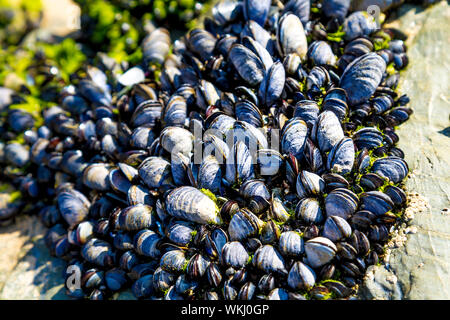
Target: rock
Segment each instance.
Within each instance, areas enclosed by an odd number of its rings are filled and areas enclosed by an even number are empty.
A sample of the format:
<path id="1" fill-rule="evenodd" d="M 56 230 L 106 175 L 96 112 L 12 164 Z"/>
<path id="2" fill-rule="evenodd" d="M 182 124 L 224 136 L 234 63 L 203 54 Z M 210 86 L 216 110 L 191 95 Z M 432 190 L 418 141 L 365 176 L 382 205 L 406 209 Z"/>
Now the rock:
<path id="1" fill-rule="evenodd" d="M 389 23 L 390 27 L 395 27 L 407 33 L 409 65 L 402 73 L 399 86 L 399 92 L 408 94 L 411 100 L 410 106 L 415 111 L 410 120 L 396 130 L 400 138 L 399 146 L 405 153 L 405 158 L 412 172 L 406 182 L 406 187 L 409 192 L 410 207 L 406 210 L 406 215 L 414 218 L 410 223 L 415 233 L 406 234 L 407 239 L 401 247 L 391 249 L 388 264 L 390 272 L 382 267 L 371 270 L 373 277 L 369 277 L 360 288 L 360 297 L 366 299 L 450 299 L 450 215 L 444 214 L 450 206 L 450 177 L 448 173 L 450 162 L 448 155 L 450 148 L 450 136 L 449 117 L 450 107 L 448 67 L 450 63 L 449 49 L 450 25 L 450 8 L 448 2 L 443 1 L 426 9 L 418 6 L 404 5 L 397 10 L 398 19 Z M 393 274 L 397 279 L 395 286 L 386 279 Z M 429 205 L 423 204 L 425 199 Z"/>
<path id="2" fill-rule="evenodd" d="M 40 222 L 36 216 L 22 216 L 15 219 L 15 223 L 7 227 L 3 227 L 0 232 L 0 270 L 0 299 L 7 299 L 11 300 L 18 299 L 24 300 L 49 299 L 68 299 L 65 293 L 64 282 L 62 275 L 66 265 L 65 261 L 50 256 L 49 252 L 45 245 L 43 237 L 46 229 Z"/>
<path id="3" fill-rule="evenodd" d="M 393 281 L 395 276 L 383 266 L 370 266 L 367 270 L 365 278 L 364 283 L 360 289 L 360 293 L 363 298 L 367 299 L 390 300 L 398 300 L 402 299 L 402 293 L 397 281 Z"/>
<path id="4" fill-rule="evenodd" d="M 403 0 L 353 0 L 351 1 L 350 10 L 353 11 L 367 11 L 370 5 L 371 6 L 375 5 L 379 7 L 381 12 L 383 12 L 400 5 L 405 1 Z"/>

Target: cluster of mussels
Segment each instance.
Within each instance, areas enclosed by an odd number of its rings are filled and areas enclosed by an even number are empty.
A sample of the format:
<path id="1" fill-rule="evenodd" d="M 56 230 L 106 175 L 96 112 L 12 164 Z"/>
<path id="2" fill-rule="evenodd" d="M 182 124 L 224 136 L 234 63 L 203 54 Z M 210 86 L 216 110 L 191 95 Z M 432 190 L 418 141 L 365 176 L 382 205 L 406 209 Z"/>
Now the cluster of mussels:
<path id="1" fill-rule="evenodd" d="M 167 30 L 160 28 L 149 33 L 142 42 L 143 62 L 125 71 L 111 61 L 89 68 L 61 92 L 59 105 L 43 110 L 43 122 L 38 129 L 29 129 L 30 116 L 24 111 L 10 112 L 8 119 L 9 126 L 25 132 L 25 143 L 2 144 L 0 160 L 10 166 L 27 167 L 27 173 L 19 176 L 22 194 L 40 205 L 39 216 L 48 229 L 45 240 L 52 254 L 67 260 L 66 285 L 68 295 L 79 298 L 103 299 L 130 287 L 135 297 L 154 299 L 320 299 L 352 297 L 368 266 L 378 263 L 392 227 L 400 218 L 407 198 L 400 185 L 409 172 L 403 153 L 395 144 L 399 141 L 394 128 L 408 119 L 412 109 L 405 107 L 410 99 L 396 94 L 400 71 L 408 62 L 401 32 L 390 29 L 379 29 L 372 16 L 360 11 L 348 13 L 349 0 L 291 1 L 251 0 L 217 2 L 202 29 L 196 28 L 172 44 Z"/>

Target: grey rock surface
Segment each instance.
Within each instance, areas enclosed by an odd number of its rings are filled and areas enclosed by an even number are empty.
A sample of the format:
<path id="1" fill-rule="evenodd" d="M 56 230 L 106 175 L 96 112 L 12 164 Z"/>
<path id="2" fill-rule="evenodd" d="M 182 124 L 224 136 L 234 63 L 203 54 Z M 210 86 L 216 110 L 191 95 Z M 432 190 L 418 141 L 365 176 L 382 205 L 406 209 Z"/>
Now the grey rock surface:
<path id="1" fill-rule="evenodd" d="M 350 10 L 353 11 L 364 11 L 368 10 L 369 7 L 375 5 L 379 7 L 382 12 L 383 12 L 394 7 L 401 5 L 404 1 L 405 0 L 352 0 L 350 6 Z"/>
<path id="2" fill-rule="evenodd" d="M 45 228 L 40 222 L 36 216 L 23 216 L 17 218 L 14 224 L 0 228 L 0 272 L 0 299 L 6 299 L 13 300 L 17 299 L 24 300 L 30 300 L 67 299 L 65 292 L 62 274 L 65 268 L 65 261 L 51 257 L 45 245 L 43 237 L 45 233 Z"/>
<path id="3" fill-rule="evenodd" d="M 449 81 L 450 59 L 450 8 L 448 2 L 444 1 L 426 9 L 409 5 L 404 5 L 398 9 L 398 18 L 389 25 L 408 33 L 408 46 L 409 66 L 402 74 L 398 91 L 409 95 L 414 113 L 409 121 L 402 125 L 397 132 L 400 138 L 399 146 L 404 152 L 412 173 L 406 183 L 410 196 L 411 205 L 407 212 L 415 216 L 404 235 L 406 242 L 401 240 L 399 245 L 393 243 L 388 263 L 384 266 L 379 266 L 368 272 L 365 283 L 360 292 L 362 298 L 374 299 L 450 299 L 450 139 L 450 92 Z M 424 201 L 429 202 L 426 207 Z"/>

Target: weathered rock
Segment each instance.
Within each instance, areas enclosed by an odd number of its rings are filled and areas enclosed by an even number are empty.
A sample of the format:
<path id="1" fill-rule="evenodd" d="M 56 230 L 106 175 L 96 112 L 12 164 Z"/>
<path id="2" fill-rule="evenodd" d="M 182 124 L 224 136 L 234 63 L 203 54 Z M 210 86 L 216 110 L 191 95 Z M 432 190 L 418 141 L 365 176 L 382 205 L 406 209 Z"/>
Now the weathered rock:
<path id="1" fill-rule="evenodd" d="M 381 12 L 383 12 L 394 7 L 401 5 L 404 1 L 405 0 L 352 0 L 350 6 L 350 10 L 353 11 L 365 11 L 371 6 L 375 5 L 379 7 Z"/>
<path id="2" fill-rule="evenodd" d="M 407 216 L 414 213 L 415 217 L 411 222 L 410 228 L 417 232 L 406 235 L 407 239 L 403 246 L 391 250 L 388 266 L 389 272 L 384 268 L 374 268 L 373 277 L 368 277 L 360 291 L 360 298 L 371 299 L 450 299 L 450 213 L 450 176 L 448 172 L 450 161 L 448 154 L 450 147 L 450 136 L 449 117 L 450 107 L 448 66 L 450 65 L 449 47 L 450 27 L 450 7 L 448 2 L 443 1 L 426 9 L 417 6 L 405 5 L 398 9 L 398 19 L 389 24 L 407 33 L 408 56 L 410 60 L 409 66 L 402 74 L 398 90 L 409 95 L 414 113 L 409 121 L 400 127 L 397 132 L 400 138 L 399 146 L 404 152 L 412 173 L 406 182 L 406 189 L 414 193 L 409 196 L 410 206 L 407 210 Z M 393 274 L 398 282 L 395 286 L 387 281 L 393 279 Z M 425 207 L 421 196 L 427 200 L 429 208 Z"/>
<path id="3" fill-rule="evenodd" d="M 65 293 L 64 282 L 62 275 L 66 264 L 63 260 L 51 257 L 43 239 L 46 229 L 40 222 L 36 216 L 21 216 L 16 219 L 15 223 L 7 227 L 2 227 L 0 231 L 0 269 L 0 299 L 16 300 L 14 299 L 34 300 L 41 299 L 45 300 L 52 299 L 68 299 Z"/>

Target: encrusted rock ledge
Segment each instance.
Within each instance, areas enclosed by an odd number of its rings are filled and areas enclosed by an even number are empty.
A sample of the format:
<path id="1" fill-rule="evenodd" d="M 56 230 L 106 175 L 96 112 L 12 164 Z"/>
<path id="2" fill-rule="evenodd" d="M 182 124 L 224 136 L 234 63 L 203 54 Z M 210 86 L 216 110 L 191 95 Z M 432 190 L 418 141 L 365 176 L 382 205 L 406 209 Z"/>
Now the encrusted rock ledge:
<path id="1" fill-rule="evenodd" d="M 397 18 L 389 24 L 408 33 L 408 46 L 409 66 L 402 74 L 400 81 L 400 91 L 409 95 L 414 113 L 409 121 L 400 127 L 397 132 L 400 138 L 399 146 L 405 153 L 405 157 L 412 171 L 406 182 L 406 187 L 409 192 L 409 207 L 405 214 L 413 219 L 399 229 L 387 247 L 387 261 L 382 265 L 369 268 L 365 280 L 359 291 L 359 297 L 363 299 L 450 299 L 450 217 L 449 213 L 450 203 L 450 138 L 449 115 L 450 111 L 449 80 L 450 57 L 449 53 L 450 25 L 450 6 L 445 0 L 426 9 L 416 6 L 404 5 L 397 10 Z"/>

